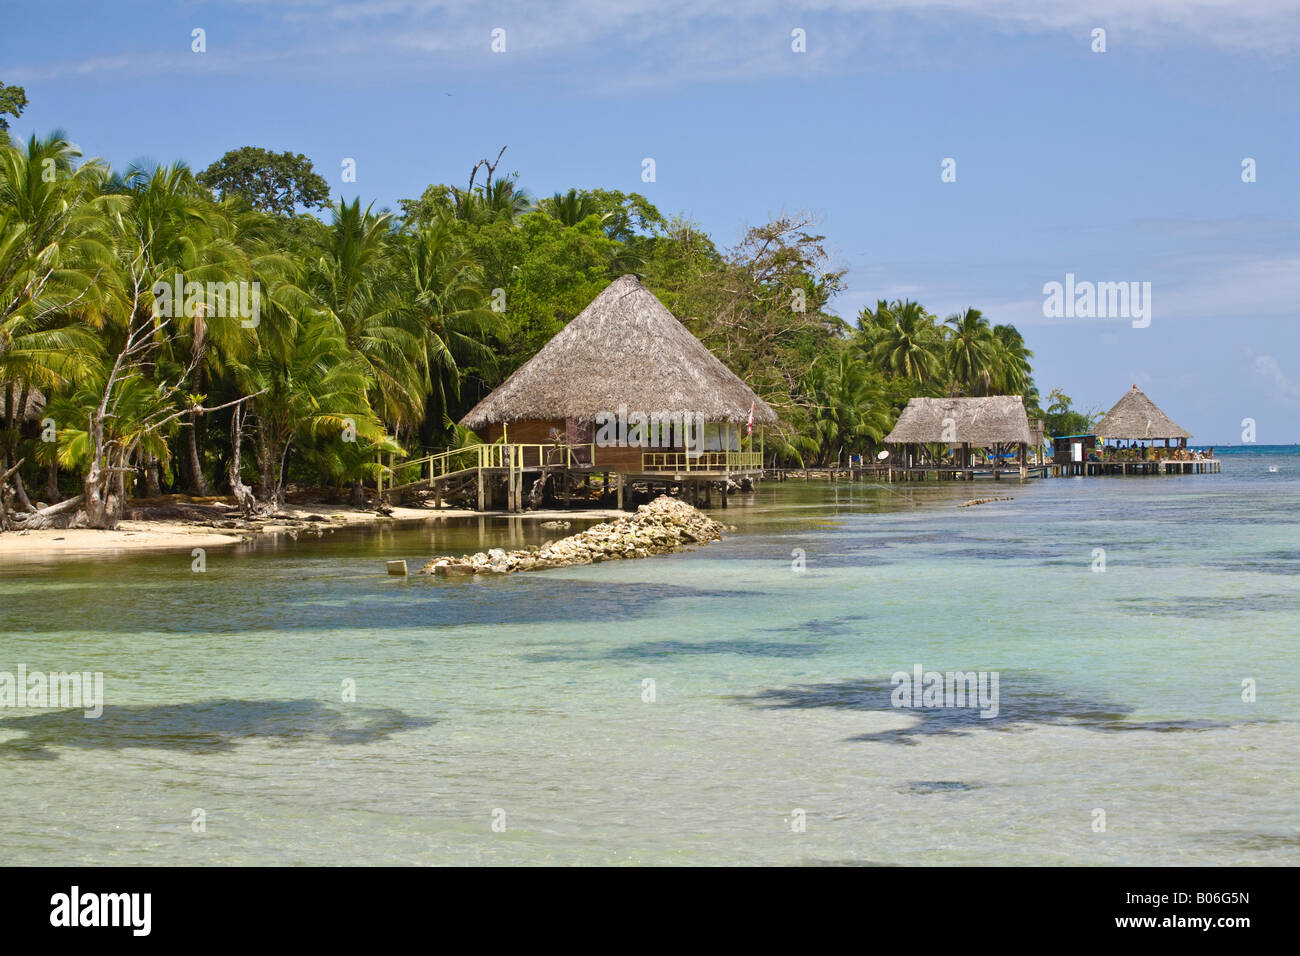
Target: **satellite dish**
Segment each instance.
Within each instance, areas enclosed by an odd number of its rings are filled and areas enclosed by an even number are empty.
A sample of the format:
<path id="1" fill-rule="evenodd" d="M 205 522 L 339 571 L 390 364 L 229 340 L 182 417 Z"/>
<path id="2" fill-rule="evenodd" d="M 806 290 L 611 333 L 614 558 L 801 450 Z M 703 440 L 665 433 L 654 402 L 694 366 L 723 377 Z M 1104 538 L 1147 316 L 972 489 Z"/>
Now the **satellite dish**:
<path id="1" fill-rule="evenodd" d="M 888 458 L 890 454 L 888 450 L 881 450 L 876 457 L 878 461 L 883 461 Z"/>

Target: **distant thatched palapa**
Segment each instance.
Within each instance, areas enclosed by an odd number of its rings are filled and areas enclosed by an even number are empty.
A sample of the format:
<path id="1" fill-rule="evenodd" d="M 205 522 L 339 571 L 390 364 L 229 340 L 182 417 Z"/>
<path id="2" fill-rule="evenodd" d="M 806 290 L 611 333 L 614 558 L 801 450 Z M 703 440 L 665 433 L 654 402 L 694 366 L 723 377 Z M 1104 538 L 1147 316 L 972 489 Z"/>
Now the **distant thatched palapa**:
<path id="1" fill-rule="evenodd" d="M 1034 444 L 1034 439 L 1021 396 L 990 396 L 977 398 L 911 398 L 894 428 L 884 440 L 890 444 L 928 444 L 933 443 L 962 444 L 974 447 L 991 447 L 1001 444 Z"/>
<path id="2" fill-rule="evenodd" d="M 1031 428 L 1021 396 L 988 396 L 968 398 L 912 398 L 902 412 L 894 428 L 885 439 L 886 443 L 901 447 L 898 462 L 906 478 L 915 464 L 930 459 L 938 475 L 940 462 L 933 450 L 925 447 L 935 445 L 957 446 L 960 450 L 954 462 L 946 466 L 949 477 L 973 478 L 972 451 L 979 449 L 992 449 L 993 476 L 998 478 L 1003 448 L 1015 449 L 1021 479 L 1026 477 L 1027 449 L 1038 442 L 1036 430 Z"/>
<path id="3" fill-rule="evenodd" d="M 1135 440 L 1182 439 L 1184 443 L 1192 434 L 1175 423 L 1162 411 L 1134 384 L 1129 392 L 1124 395 L 1096 425 L 1093 430 L 1094 434 L 1109 440 Z"/>

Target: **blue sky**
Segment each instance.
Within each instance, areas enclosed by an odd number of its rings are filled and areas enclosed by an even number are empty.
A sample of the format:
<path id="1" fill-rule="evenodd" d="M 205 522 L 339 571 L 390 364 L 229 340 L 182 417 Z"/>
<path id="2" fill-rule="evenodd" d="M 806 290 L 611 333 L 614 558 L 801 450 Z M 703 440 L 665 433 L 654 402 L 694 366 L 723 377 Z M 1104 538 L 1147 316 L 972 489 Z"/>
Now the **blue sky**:
<path id="1" fill-rule="evenodd" d="M 666 213 L 690 216 L 727 246 L 747 227 L 785 212 L 814 212 L 849 286 L 834 306 L 847 319 L 878 298 L 914 297 L 941 316 L 970 305 L 1022 329 L 1032 350 L 1040 390 L 1063 387 L 1079 406 L 1106 409 L 1134 382 L 1204 443 L 1239 442 L 1242 418 L 1254 418 L 1260 443 L 1300 442 L 1300 10 L 1292 0 L 1117 0 L 1096 4 L 1022 0 L 825 0 L 815 3 L 618 0 L 500 4 L 408 0 L 70 3 L 5 9 L 0 34 L 0 82 L 24 85 L 32 104 L 12 130 L 20 136 L 62 128 L 86 151 L 121 167 L 137 159 L 184 160 L 199 170 L 232 147 L 255 145 L 306 153 L 339 193 L 390 207 L 435 182 L 464 182 L 474 161 L 509 144 L 504 163 L 535 196 L 576 185 L 642 191 Z M 1044 318 L 1043 285 L 1070 273 L 1082 281 L 1152 283 L 1151 324 L 1141 329 L 1124 319 Z M 356 159 L 357 183 L 339 180 L 344 158 Z M 506 52 L 491 52 L 492 29 L 505 29 Z M 656 160 L 656 182 L 640 180 L 645 156 Z M 941 162 L 956 160 L 956 182 L 941 182 Z M 1241 163 L 1256 161 L 1257 182 L 1242 183 Z M 1106 29 L 1106 52 L 1092 52 L 1094 28 Z M 191 52 L 195 28 L 206 31 L 206 53 Z M 795 28 L 805 30 L 807 53 L 790 49 Z"/>

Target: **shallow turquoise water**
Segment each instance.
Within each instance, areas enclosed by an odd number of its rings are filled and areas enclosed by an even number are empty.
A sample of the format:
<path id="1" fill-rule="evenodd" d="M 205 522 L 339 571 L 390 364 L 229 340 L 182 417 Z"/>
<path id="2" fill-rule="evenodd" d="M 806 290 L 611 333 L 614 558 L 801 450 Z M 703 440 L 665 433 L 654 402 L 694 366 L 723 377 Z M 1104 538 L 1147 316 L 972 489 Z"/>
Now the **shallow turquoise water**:
<path id="1" fill-rule="evenodd" d="M 0 669 L 103 670 L 108 704 L 97 722 L 76 711 L 0 709 L 0 835 L 14 860 L 44 863 L 1125 863 L 1296 863 L 1300 858 L 1300 696 L 1295 689 L 1300 561 L 1300 457 L 1234 454 L 1220 476 L 926 484 L 770 483 L 723 518 L 740 529 L 722 542 L 684 554 L 488 580 L 397 579 L 384 575 L 382 560 L 535 540 L 543 532 L 505 519 L 406 528 L 208 554 L 207 573 L 191 573 L 189 553 L 0 565 Z M 969 709 L 904 710 L 890 707 L 891 673 L 924 669 L 998 671 L 999 717 L 982 721 Z M 1015 500 L 958 510 L 961 500 L 998 494 Z M 1093 573 L 1094 548 L 1106 549 L 1106 572 Z M 1242 702 L 1245 678 L 1257 681 L 1257 701 Z M 190 826 L 196 807 L 207 814 L 204 833 Z M 355 681 L 356 703 L 343 701 L 344 681 Z"/>

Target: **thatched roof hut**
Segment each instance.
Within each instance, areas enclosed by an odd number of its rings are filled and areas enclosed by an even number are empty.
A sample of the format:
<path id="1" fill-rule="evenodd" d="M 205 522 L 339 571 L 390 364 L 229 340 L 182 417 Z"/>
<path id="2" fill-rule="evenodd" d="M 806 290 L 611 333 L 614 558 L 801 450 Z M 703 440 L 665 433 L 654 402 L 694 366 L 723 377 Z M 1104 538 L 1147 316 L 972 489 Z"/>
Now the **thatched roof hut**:
<path id="1" fill-rule="evenodd" d="M 933 443 L 968 444 L 974 447 L 990 447 L 1000 444 L 1034 444 L 1034 439 L 1021 396 L 991 396 L 979 398 L 911 398 L 894 428 L 884 441 L 891 444 L 926 444 Z"/>
<path id="2" fill-rule="evenodd" d="M 1190 433 L 1169 419 L 1135 384 L 1094 427 L 1094 433 L 1107 439 L 1131 440 L 1186 439 L 1192 437 Z"/>
<path id="3" fill-rule="evenodd" d="M 533 357 L 461 419 L 461 425 L 478 430 L 492 424 L 557 419 L 592 421 L 598 414 L 615 412 L 620 405 L 649 412 L 657 410 L 689 411 L 713 422 L 746 423 L 752 405 L 755 424 L 776 422 L 777 414 L 698 340 L 631 274 L 616 279 Z"/>

